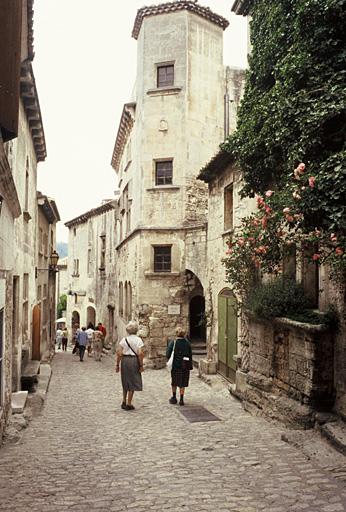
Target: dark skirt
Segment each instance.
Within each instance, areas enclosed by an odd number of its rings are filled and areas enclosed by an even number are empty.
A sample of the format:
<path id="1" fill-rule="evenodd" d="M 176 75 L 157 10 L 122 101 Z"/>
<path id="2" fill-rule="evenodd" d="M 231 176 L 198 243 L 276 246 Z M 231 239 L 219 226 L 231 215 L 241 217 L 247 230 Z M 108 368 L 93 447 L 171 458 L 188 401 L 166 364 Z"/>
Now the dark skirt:
<path id="1" fill-rule="evenodd" d="M 124 391 L 142 391 L 142 376 L 138 368 L 138 362 L 137 357 L 133 356 L 122 356 L 121 363 L 121 376 L 122 386 Z"/>
<path id="2" fill-rule="evenodd" d="M 171 385 L 174 386 L 178 386 L 179 388 L 183 388 L 188 387 L 189 381 L 190 372 L 189 370 L 177 369 L 173 369 L 171 372 Z"/>

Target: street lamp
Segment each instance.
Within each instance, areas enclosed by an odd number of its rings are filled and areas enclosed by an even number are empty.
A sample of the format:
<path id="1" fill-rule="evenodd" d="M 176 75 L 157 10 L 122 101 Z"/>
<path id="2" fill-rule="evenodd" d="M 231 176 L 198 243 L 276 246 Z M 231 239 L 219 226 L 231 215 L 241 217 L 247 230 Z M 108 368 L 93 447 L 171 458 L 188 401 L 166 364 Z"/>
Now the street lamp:
<path id="1" fill-rule="evenodd" d="M 48 271 L 49 273 L 53 273 L 57 272 L 57 265 L 59 258 L 59 254 L 54 250 L 53 250 L 50 256 L 49 263 L 49 267 L 47 268 L 35 268 L 35 276 L 37 279 L 38 275 L 38 271 Z"/>

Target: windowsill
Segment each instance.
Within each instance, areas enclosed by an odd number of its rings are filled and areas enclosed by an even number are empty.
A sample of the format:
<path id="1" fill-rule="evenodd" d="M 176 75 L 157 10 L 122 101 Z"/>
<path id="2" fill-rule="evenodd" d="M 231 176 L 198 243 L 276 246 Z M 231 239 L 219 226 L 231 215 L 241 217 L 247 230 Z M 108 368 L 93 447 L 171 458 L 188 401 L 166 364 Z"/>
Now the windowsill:
<path id="1" fill-rule="evenodd" d="M 229 228 L 231 229 L 224 230 L 222 234 L 223 238 L 225 236 L 227 236 L 233 233 L 234 232 L 234 228 Z"/>
<path id="2" fill-rule="evenodd" d="M 161 87 L 153 89 L 149 89 L 147 92 L 147 95 L 152 96 L 171 95 L 179 94 L 181 92 L 182 88 L 181 86 L 164 86 L 166 87 Z"/>
<path id="3" fill-rule="evenodd" d="M 151 187 L 146 189 L 146 191 L 161 191 L 165 190 L 174 191 L 180 190 L 181 187 L 176 185 L 156 185 L 158 186 Z"/>
<path id="4" fill-rule="evenodd" d="M 180 272 L 151 272 L 145 271 L 144 273 L 145 277 L 153 278 L 162 277 L 176 277 L 180 275 Z"/>
<path id="5" fill-rule="evenodd" d="M 29 212 L 28 211 L 24 211 L 23 213 L 23 217 L 26 222 L 29 222 L 31 219 L 32 218 Z"/>
<path id="6" fill-rule="evenodd" d="M 100 272 L 104 272 L 105 271 L 105 267 L 100 267 L 99 270 Z"/>

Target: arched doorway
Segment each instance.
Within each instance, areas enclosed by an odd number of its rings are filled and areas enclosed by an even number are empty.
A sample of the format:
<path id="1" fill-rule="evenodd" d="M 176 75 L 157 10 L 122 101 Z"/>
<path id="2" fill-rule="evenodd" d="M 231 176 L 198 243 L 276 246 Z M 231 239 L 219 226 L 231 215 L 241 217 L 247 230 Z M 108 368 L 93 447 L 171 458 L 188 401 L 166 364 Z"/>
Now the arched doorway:
<path id="1" fill-rule="evenodd" d="M 32 360 L 41 360 L 41 311 L 39 305 L 35 305 L 33 308 L 32 319 Z"/>
<path id="2" fill-rule="evenodd" d="M 72 314 L 71 324 L 72 334 L 72 339 L 74 338 L 77 328 L 80 327 L 80 316 L 78 311 L 73 311 Z"/>
<path id="3" fill-rule="evenodd" d="M 205 298 L 201 295 L 196 295 L 190 300 L 189 309 L 189 325 L 190 337 L 191 341 L 201 341 L 205 342 L 206 338 L 205 312 Z"/>
<path id="4" fill-rule="evenodd" d="M 87 314 L 86 316 L 87 320 L 86 325 L 88 326 L 90 322 L 92 323 L 95 328 L 96 316 L 95 308 L 92 306 L 88 306 L 87 309 Z"/>
<path id="5" fill-rule="evenodd" d="M 233 382 L 235 381 L 236 363 L 233 358 L 237 353 L 237 301 L 232 291 L 228 289 L 223 289 L 219 295 L 218 300 L 218 371 L 225 377 Z"/>

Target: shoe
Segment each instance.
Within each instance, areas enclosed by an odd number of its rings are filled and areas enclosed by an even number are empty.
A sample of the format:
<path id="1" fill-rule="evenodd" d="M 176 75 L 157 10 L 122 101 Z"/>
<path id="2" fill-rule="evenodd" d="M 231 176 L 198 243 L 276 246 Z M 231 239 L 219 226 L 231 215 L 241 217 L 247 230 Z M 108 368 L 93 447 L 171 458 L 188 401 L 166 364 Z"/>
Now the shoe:
<path id="1" fill-rule="evenodd" d="M 127 410 L 127 406 L 125 402 L 122 402 L 121 407 L 122 409 Z"/>
<path id="2" fill-rule="evenodd" d="M 172 396 L 169 400 L 169 403 L 172 404 L 177 404 L 177 400 L 176 397 Z"/>
<path id="3" fill-rule="evenodd" d="M 180 406 L 184 406 L 185 404 L 184 405 L 184 400 L 182 399 L 180 399 L 179 404 Z"/>
<path id="4" fill-rule="evenodd" d="M 132 405 L 126 405 L 126 410 L 133 410 L 136 408 Z"/>

